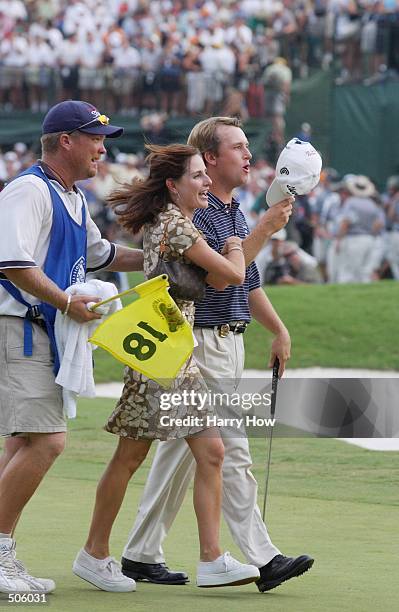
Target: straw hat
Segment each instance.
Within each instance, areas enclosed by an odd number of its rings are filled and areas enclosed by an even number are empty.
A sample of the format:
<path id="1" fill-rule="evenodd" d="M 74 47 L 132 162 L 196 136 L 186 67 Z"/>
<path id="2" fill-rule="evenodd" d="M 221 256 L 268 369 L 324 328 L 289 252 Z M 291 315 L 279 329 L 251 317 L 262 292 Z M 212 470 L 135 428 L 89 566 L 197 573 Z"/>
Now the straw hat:
<path id="1" fill-rule="evenodd" d="M 363 175 L 355 175 L 346 178 L 345 185 L 351 194 L 357 197 L 370 197 L 374 195 L 376 190 L 374 185 L 371 180 L 367 177 Z"/>

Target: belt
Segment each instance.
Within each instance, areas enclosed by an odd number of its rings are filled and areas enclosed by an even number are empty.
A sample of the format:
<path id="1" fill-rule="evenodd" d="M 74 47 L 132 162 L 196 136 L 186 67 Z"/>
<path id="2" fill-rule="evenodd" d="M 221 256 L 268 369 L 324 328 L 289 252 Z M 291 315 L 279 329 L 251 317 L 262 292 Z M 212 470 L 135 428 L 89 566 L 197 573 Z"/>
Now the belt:
<path id="1" fill-rule="evenodd" d="M 202 328 L 206 328 L 213 329 L 218 332 L 219 337 L 227 337 L 230 332 L 237 334 L 244 333 L 249 323 L 246 321 L 230 321 L 232 322 L 217 325 L 215 326 L 212 325 L 208 326 L 201 326 Z"/>

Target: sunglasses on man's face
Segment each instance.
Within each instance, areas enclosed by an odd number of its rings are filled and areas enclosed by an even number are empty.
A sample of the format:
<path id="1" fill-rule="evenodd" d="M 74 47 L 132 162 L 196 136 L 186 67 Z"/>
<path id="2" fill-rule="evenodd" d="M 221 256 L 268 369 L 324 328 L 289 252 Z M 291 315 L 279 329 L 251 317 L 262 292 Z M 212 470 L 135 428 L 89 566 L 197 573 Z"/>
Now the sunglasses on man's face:
<path id="1" fill-rule="evenodd" d="M 88 126 L 97 124 L 98 123 L 102 125 L 108 125 L 110 120 L 106 115 L 103 114 L 81 125 L 70 132 L 67 133 L 70 134 L 76 131 L 78 131 Z"/>

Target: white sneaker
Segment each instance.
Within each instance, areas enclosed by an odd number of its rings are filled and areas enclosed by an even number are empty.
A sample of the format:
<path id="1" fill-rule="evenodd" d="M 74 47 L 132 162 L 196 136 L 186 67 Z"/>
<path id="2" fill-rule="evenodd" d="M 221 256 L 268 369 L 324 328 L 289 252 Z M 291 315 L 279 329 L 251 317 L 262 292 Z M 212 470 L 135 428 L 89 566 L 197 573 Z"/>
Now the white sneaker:
<path id="1" fill-rule="evenodd" d="M 210 587 L 235 586 L 247 584 L 256 581 L 260 575 L 258 568 L 252 565 L 244 564 L 241 563 L 231 556 L 229 552 L 225 553 L 212 562 L 199 562 L 197 568 L 197 587 Z"/>
<path id="2" fill-rule="evenodd" d="M 73 564 L 73 571 L 76 575 L 89 582 L 100 589 L 105 591 L 116 592 L 131 592 L 136 590 L 136 582 L 132 579 L 123 575 L 120 564 L 112 557 L 108 557 L 104 559 L 97 559 L 89 554 L 82 548 L 78 554 Z"/>
<path id="3" fill-rule="evenodd" d="M 15 592 L 32 592 L 49 593 L 55 590 L 56 586 L 54 581 L 50 579 L 37 578 L 30 575 L 27 571 L 22 563 L 16 558 L 15 543 L 12 538 L 0 538 L 0 592 L 6 593 Z"/>
<path id="4" fill-rule="evenodd" d="M 31 585 L 31 591 L 39 591 L 43 593 L 50 593 L 54 591 L 56 587 L 55 582 L 51 579 L 40 578 L 31 576 L 27 571 L 22 562 L 17 559 L 15 561 L 19 572 L 19 576 L 29 584 Z"/>

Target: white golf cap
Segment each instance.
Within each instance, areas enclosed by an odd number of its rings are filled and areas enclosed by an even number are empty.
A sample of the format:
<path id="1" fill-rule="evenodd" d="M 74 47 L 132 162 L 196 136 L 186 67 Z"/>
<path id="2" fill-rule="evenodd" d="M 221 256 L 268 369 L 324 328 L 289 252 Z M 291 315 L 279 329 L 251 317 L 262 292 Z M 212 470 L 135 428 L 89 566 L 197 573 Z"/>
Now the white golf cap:
<path id="1" fill-rule="evenodd" d="M 289 141 L 279 156 L 276 167 L 276 175 L 267 192 L 266 199 L 268 206 L 272 206 L 285 199 L 290 196 L 303 195 L 308 193 L 319 183 L 322 164 L 322 160 L 320 155 L 310 143 L 295 138 Z"/>

